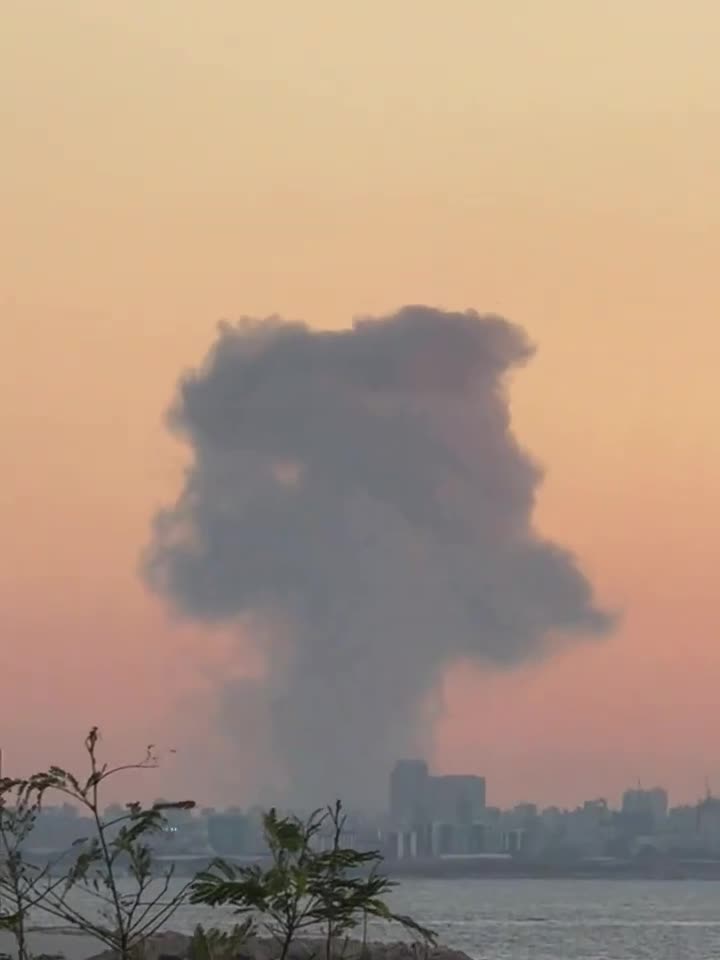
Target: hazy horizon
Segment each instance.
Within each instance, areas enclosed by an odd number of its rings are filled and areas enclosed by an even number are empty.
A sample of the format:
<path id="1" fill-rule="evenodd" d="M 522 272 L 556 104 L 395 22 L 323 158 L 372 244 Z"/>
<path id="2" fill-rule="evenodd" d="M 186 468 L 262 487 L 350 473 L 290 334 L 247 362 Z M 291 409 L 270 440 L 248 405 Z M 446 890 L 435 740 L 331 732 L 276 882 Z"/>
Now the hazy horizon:
<path id="1" fill-rule="evenodd" d="M 621 3 L 456 1 L 449 12 L 430 2 L 345 6 L 319 0 L 282 10 L 219 1 L 212 14 L 193 0 L 100 10 L 92 0 L 8 0 L 0 33 L 0 100 L 5 126 L 0 292 L 2 474 L 0 520 L 6 543 L 0 562 L 1 677 L 0 742 L 8 768 L 78 762 L 85 728 L 98 723 L 113 757 L 139 757 L 148 741 L 176 749 L 146 788 L 226 804 L 270 792 L 257 773 L 252 712 L 226 736 L 218 691 L 234 683 L 238 701 L 264 668 L 268 624 L 186 621 L 144 584 L 139 568 L 155 515 L 181 494 L 191 449 L 169 434 L 164 419 L 183 373 L 199 366 L 216 339 L 218 321 L 276 315 L 318 331 L 349 331 L 354 317 L 389 316 L 406 304 L 500 316 L 525 331 L 537 354 L 508 380 L 510 428 L 520 447 L 543 471 L 527 501 L 533 533 L 572 552 L 599 611 L 622 614 L 607 635 L 520 658 L 509 669 L 451 652 L 427 698 L 428 759 L 436 770 L 485 775 L 490 801 L 570 805 L 596 795 L 615 797 L 638 781 L 666 786 L 675 802 L 692 801 L 720 781 L 715 732 L 720 653 L 715 567 L 720 548 L 720 435 L 716 428 L 720 218 L 717 36 L 720 8 L 709 0 Z"/>

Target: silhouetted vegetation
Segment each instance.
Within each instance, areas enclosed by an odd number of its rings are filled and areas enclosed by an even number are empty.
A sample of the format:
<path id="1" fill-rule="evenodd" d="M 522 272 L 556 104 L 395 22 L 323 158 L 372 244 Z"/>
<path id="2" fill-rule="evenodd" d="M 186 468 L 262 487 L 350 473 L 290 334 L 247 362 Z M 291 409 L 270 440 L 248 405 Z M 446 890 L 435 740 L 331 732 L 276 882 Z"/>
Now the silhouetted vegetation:
<path id="1" fill-rule="evenodd" d="M 179 892 L 169 893 L 174 867 L 159 874 L 154 865 L 150 838 L 165 827 L 167 811 L 192 808 L 193 801 L 157 803 L 147 808 L 136 802 L 128 803 L 120 815 L 104 818 L 101 812 L 101 791 L 106 782 L 119 773 L 157 767 L 157 760 L 150 747 L 141 762 L 112 767 L 98 759 L 99 730 L 94 726 L 84 741 L 89 770 L 81 777 L 56 766 L 25 780 L 0 781 L 0 841 L 3 845 L 0 866 L 0 896 L 9 906 L 0 910 L 0 924 L 15 936 L 19 960 L 27 960 L 27 925 L 30 911 L 36 908 L 101 941 L 122 960 L 129 960 L 141 945 L 164 925 L 187 899 L 190 882 L 183 885 Z M 60 793 L 86 810 L 93 828 L 90 836 L 76 838 L 69 862 L 59 857 L 41 869 L 28 861 L 24 851 L 47 792 Z M 88 895 L 96 909 L 88 914 L 72 894 L 79 888 Z M 118 880 L 121 872 L 130 880 L 121 886 Z"/>
<path id="2" fill-rule="evenodd" d="M 326 960 L 330 960 L 336 943 L 348 938 L 350 933 L 370 917 L 398 923 L 427 942 L 434 942 L 435 935 L 408 917 L 393 913 L 383 899 L 393 886 L 393 882 L 377 871 L 383 857 L 375 851 L 362 852 L 342 845 L 345 818 L 339 801 L 334 807 L 316 811 L 305 821 L 293 816 L 280 817 L 274 808 L 264 816 L 264 832 L 271 859 L 270 867 L 264 868 L 258 864 L 238 867 L 217 859 L 207 871 L 198 874 L 192 883 L 191 902 L 213 906 L 230 905 L 240 914 L 258 915 L 261 926 L 280 944 L 280 960 L 285 960 L 291 945 L 301 932 L 314 928 L 324 930 Z M 329 846 L 324 850 L 322 841 L 329 837 Z"/>
<path id="3" fill-rule="evenodd" d="M 119 960 L 138 960 L 147 941 L 162 929 L 185 902 L 229 907 L 247 919 L 228 933 L 197 926 L 189 947 L 192 960 L 228 960 L 259 926 L 278 943 L 280 960 L 286 960 L 292 944 L 303 931 L 323 932 L 325 960 L 330 960 L 360 925 L 365 945 L 368 917 L 399 924 L 426 944 L 435 943 L 435 934 L 409 917 L 393 913 L 383 898 L 395 885 L 378 871 L 383 858 L 377 851 L 358 851 L 342 843 L 346 822 L 341 803 L 313 813 L 307 820 L 269 810 L 263 817 L 264 836 L 270 855 L 269 867 L 258 864 L 238 867 L 221 860 L 172 891 L 173 866 L 160 871 L 153 853 L 152 838 L 167 827 L 169 812 L 194 808 L 194 801 L 158 802 L 146 807 L 136 801 L 101 812 L 103 787 L 119 773 L 155 768 L 159 763 L 151 747 L 141 761 L 113 767 L 98 759 L 99 730 L 94 726 L 84 741 L 88 767 L 82 777 L 56 766 L 26 779 L 0 779 L 0 930 L 10 931 L 15 940 L 18 960 L 30 960 L 27 937 L 30 914 L 38 909 L 63 923 L 104 943 Z M 59 794 L 84 810 L 89 835 L 76 838 L 71 849 L 40 866 L 27 859 L 29 841 L 47 794 Z"/>
<path id="4" fill-rule="evenodd" d="M 25 857 L 23 849 L 35 826 L 40 812 L 43 795 L 50 785 L 50 778 L 46 775 L 37 775 L 28 779 L 0 778 L 0 929 L 11 933 L 15 941 L 18 960 L 27 960 L 29 955 L 27 944 L 27 922 L 30 911 L 37 906 L 58 887 L 64 884 L 64 878 L 52 875 L 53 862 L 49 861 L 41 867 L 29 862 Z"/>
<path id="5" fill-rule="evenodd" d="M 221 931 L 214 928 L 207 930 L 201 925 L 196 926 L 190 942 L 188 953 L 189 960 L 235 960 L 245 944 L 253 926 L 252 919 L 248 919 L 242 924 L 236 925 L 229 931 Z"/>

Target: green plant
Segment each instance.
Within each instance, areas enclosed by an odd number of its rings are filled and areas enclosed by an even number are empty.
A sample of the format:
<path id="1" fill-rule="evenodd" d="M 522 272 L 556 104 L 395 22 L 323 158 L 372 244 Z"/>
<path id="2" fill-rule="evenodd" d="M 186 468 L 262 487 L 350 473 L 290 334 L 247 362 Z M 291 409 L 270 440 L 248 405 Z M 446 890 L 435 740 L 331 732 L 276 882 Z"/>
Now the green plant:
<path id="1" fill-rule="evenodd" d="M 263 826 L 271 861 L 267 870 L 256 864 L 238 867 L 217 859 L 206 872 L 199 873 L 192 883 L 191 902 L 214 906 L 231 904 L 239 914 L 259 914 L 264 928 L 280 944 L 280 960 L 286 960 L 291 944 L 301 931 L 318 926 L 325 931 L 326 960 L 332 957 L 334 944 L 371 916 L 400 924 L 426 942 L 434 942 L 435 933 L 422 927 L 411 918 L 393 913 L 383 899 L 394 884 L 377 870 L 383 858 L 376 851 L 359 851 L 341 844 L 346 821 L 339 801 L 334 807 L 316 811 L 305 821 L 292 816 L 280 817 L 274 809 L 264 815 Z M 330 831 L 330 844 L 328 850 L 318 849 L 321 836 L 327 827 Z"/>
<path id="2" fill-rule="evenodd" d="M 400 925 L 427 945 L 436 941 L 435 932 L 419 924 L 411 917 L 393 912 L 384 900 L 396 884 L 380 872 L 383 857 L 376 851 L 359 851 L 343 846 L 342 839 L 345 831 L 346 819 L 339 801 L 333 807 L 326 810 L 325 819 L 331 830 L 331 846 L 326 852 L 316 855 L 313 872 L 312 892 L 316 900 L 315 918 L 325 929 L 325 946 L 326 960 L 332 957 L 334 942 L 342 939 L 346 942 L 350 933 L 362 923 L 362 945 L 366 948 L 368 919 L 372 917 Z"/>
<path id="3" fill-rule="evenodd" d="M 41 867 L 26 860 L 24 848 L 34 828 L 41 809 L 43 796 L 49 785 L 49 779 L 42 774 L 27 779 L 7 778 L 0 779 L 0 929 L 10 932 L 14 936 L 18 960 L 28 960 L 27 928 L 30 911 L 43 901 L 47 893 L 63 881 L 51 877 L 53 863 L 49 862 Z"/>
<path id="4" fill-rule="evenodd" d="M 89 769 L 87 776 L 81 779 L 56 765 L 43 775 L 45 787 L 65 795 L 86 810 L 94 827 L 93 836 L 76 839 L 74 846 L 77 852 L 61 886 L 54 884 L 45 891 L 40 905 L 45 911 L 103 942 L 122 960 L 127 960 L 140 951 L 144 942 L 161 928 L 187 899 L 190 881 L 171 895 L 170 887 L 174 872 L 173 866 L 158 875 L 155 869 L 151 839 L 166 826 L 166 811 L 193 808 L 193 801 L 159 802 L 147 807 L 135 802 L 127 804 L 123 813 L 105 819 L 101 812 L 101 789 L 108 779 L 122 772 L 155 768 L 158 762 L 151 747 L 140 762 L 112 767 L 98 759 L 99 730 L 93 726 L 85 740 Z M 72 893 L 78 887 L 91 896 L 98 910 L 99 917 L 89 916 L 72 901 Z M 121 871 L 127 872 L 127 885 L 120 880 Z"/>
<path id="5" fill-rule="evenodd" d="M 191 939 L 188 952 L 189 960 L 235 960 L 241 948 L 246 942 L 253 930 L 253 922 L 251 918 L 247 918 L 243 924 L 236 925 L 229 931 L 221 931 L 217 929 L 211 929 L 207 930 L 201 925 L 196 926 Z"/>

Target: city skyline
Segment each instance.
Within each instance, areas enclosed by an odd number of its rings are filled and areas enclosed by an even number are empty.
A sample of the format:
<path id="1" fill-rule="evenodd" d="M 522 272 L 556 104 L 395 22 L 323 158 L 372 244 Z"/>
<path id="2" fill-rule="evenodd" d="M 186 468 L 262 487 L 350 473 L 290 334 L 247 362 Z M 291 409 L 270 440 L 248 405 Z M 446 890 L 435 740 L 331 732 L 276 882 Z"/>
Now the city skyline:
<path id="1" fill-rule="evenodd" d="M 590 799 L 575 808 L 541 807 L 530 801 L 504 809 L 486 803 L 486 780 L 478 775 L 432 775 L 423 760 L 399 760 L 390 777 L 388 810 L 380 815 L 345 809 L 345 841 L 364 849 L 378 849 L 391 864 L 414 862 L 418 870 L 464 858 L 470 871 L 502 870 L 501 861 L 515 860 L 521 869 L 572 870 L 572 863 L 612 863 L 621 871 L 653 870 L 653 861 L 669 872 L 707 870 L 712 877 L 720 860 L 720 799 L 708 795 L 693 805 L 672 806 L 665 788 L 633 786 L 624 791 L 620 805 L 614 806 L 602 798 Z M 200 858 L 214 854 L 263 858 L 268 852 L 262 837 L 263 810 L 234 808 L 223 809 L 206 808 L 171 813 L 156 842 L 157 852 L 167 858 Z M 89 826 L 82 809 L 67 803 L 44 806 L 34 834 L 34 849 L 39 856 L 71 847 L 77 835 Z M 113 822 L 123 815 L 124 806 L 110 803 L 102 814 Z M 333 841 L 330 825 L 316 836 L 320 848 Z M 307 811 L 279 811 L 294 817 L 318 816 Z"/>

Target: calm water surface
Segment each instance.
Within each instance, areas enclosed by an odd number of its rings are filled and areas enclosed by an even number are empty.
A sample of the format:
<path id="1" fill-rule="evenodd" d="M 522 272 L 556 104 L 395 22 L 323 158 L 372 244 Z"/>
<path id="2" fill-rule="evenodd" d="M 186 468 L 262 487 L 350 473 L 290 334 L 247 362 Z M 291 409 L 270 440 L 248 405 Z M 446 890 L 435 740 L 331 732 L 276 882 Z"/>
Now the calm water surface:
<path id="1" fill-rule="evenodd" d="M 715 960 L 720 957 L 720 883 L 669 882 L 512 880 L 508 881 L 473 880 L 412 882 L 397 892 L 396 903 L 441 933 L 441 939 L 481 960 L 665 960 Z"/>
<path id="2" fill-rule="evenodd" d="M 464 950 L 478 960 L 684 960 L 720 960 L 720 882 L 559 881 L 549 880 L 412 880 L 405 880 L 392 896 L 392 906 L 438 931 L 442 943 Z M 228 913 L 190 906 L 175 917 L 171 925 L 174 929 L 190 931 L 198 921 L 205 925 L 230 926 L 234 920 Z M 397 931 L 377 929 L 371 932 L 377 938 L 398 939 Z"/>

